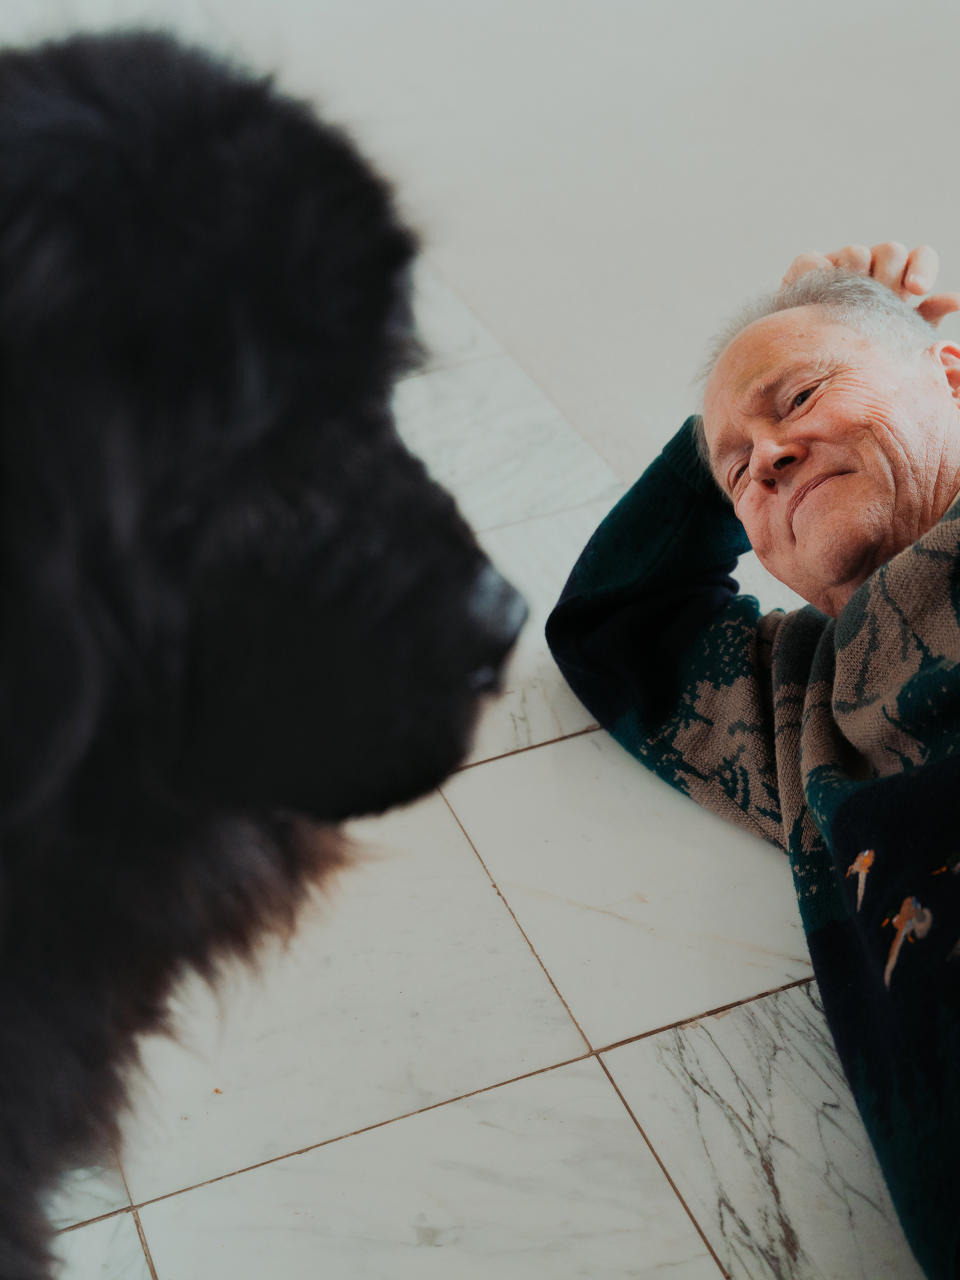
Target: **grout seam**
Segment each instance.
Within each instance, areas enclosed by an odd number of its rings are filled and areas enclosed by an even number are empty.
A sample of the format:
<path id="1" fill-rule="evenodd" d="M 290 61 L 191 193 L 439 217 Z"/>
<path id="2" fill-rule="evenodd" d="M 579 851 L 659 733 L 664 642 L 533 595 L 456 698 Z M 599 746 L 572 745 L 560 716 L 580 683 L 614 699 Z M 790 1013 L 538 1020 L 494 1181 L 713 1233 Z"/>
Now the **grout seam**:
<path id="1" fill-rule="evenodd" d="M 142 1225 L 139 1215 L 136 1209 L 131 1210 L 134 1223 L 140 1239 L 141 1244 L 148 1268 L 151 1280 L 159 1280 L 146 1237 Z"/>
<path id="2" fill-rule="evenodd" d="M 590 1059 L 595 1059 L 622 1103 L 722 1275 L 729 1280 L 729 1276 L 636 1116 L 611 1075 L 602 1055 L 666 1032 L 689 1027 L 707 1019 L 785 991 L 812 984 L 815 980 L 812 975 L 650 1030 L 599 1048 L 593 1047 L 444 792 L 440 787 L 438 792 L 481 865 L 490 882 L 586 1046 L 584 1054 L 488 1085 L 293 1151 L 142 1201 L 134 1203 L 121 1161 L 117 1159 L 124 1188 L 131 1203 L 108 1213 L 63 1228 L 58 1234 L 64 1234 L 127 1214 L 132 1215 L 152 1280 L 158 1277 L 140 1217 L 140 1209 L 346 1140 L 510 1085 Z M 571 739 L 599 732 L 601 727 L 595 724 L 585 729 L 462 766 L 457 773 Z"/>
<path id="3" fill-rule="evenodd" d="M 601 727 L 596 722 L 585 728 L 539 742 L 533 743 L 478 760 L 471 761 L 458 767 L 451 775 L 452 778 L 468 771 L 496 761 L 502 760 L 577 738 L 602 731 Z M 443 783 L 439 789 L 442 795 Z"/>
<path id="4" fill-rule="evenodd" d="M 497 883 L 455 810 L 441 788 L 440 795 L 487 876 L 491 884 L 540 967 L 566 1012 L 568 1016 L 590 1052 L 594 1052 L 593 1047 L 530 939 L 520 923 L 510 904 Z"/>
<path id="5" fill-rule="evenodd" d="M 664 1163 L 604 1062 L 597 1054 L 597 1059 L 609 1082 L 637 1129 L 640 1135 L 701 1239 L 725 1280 L 730 1280 L 729 1274 L 724 1267 L 696 1217 L 693 1213 L 667 1169 Z"/>
<path id="6" fill-rule="evenodd" d="M 774 995 L 811 984 L 815 981 L 814 974 L 805 977 L 708 1010 L 684 1019 L 663 1025 L 645 1032 L 610 1044 L 595 1050 L 598 1055 L 611 1052 L 615 1050 L 673 1030 L 690 1028 L 705 1020 L 751 1004 Z"/>
<path id="7" fill-rule="evenodd" d="M 88 1220 L 73 1224 L 56 1233 L 61 1235 L 129 1213 L 137 1214 L 144 1208 L 259 1169 L 288 1160 L 409 1119 L 542 1075 L 588 1060 L 596 1056 L 590 1049 L 585 1053 L 458 1095 L 447 1098 L 421 1108 L 294 1150 L 270 1158 L 184 1187 L 122 1207 Z"/>
<path id="8" fill-rule="evenodd" d="M 346 1140 L 460 1102 L 591 1059 L 595 1060 L 607 1076 L 687 1212 L 692 1216 L 639 1122 L 620 1092 L 601 1056 L 615 1049 L 667 1031 L 690 1026 L 709 1017 L 749 1004 L 774 994 L 812 983 L 813 977 L 804 978 L 753 996 L 601 1048 L 593 1049 L 549 974 L 544 967 L 544 972 L 588 1048 L 584 1054 L 500 1081 L 328 1139 L 163 1194 L 134 1203 L 122 1164 L 118 1158 L 121 1176 L 130 1204 L 61 1229 L 57 1234 L 62 1235 L 127 1214 L 133 1215 L 153 1280 L 158 1280 L 139 1216 L 141 1209 L 203 1188 Z M 512 916 L 512 912 L 497 885 L 491 879 L 491 883 Z M 705 1240 L 715 1261 L 717 1256 Z M 529 940 L 518 925 L 529 947 Z M 533 951 L 542 968 L 540 957 Z M 693 1220 L 701 1236 L 699 1225 Z"/>

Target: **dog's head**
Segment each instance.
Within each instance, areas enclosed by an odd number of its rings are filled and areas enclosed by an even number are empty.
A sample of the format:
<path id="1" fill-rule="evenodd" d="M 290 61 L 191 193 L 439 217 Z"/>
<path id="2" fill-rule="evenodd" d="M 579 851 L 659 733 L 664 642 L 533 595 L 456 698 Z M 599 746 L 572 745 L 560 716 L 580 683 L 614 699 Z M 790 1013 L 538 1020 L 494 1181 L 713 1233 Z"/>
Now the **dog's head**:
<path id="1" fill-rule="evenodd" d="M 87 769 L 143 787 L 249 809 L 285 808 L 328 820 L 381 809 L 429 790 L 458 763 L 467 746 L 479 694 L 492 684 L 523 618 L 520 600 L 488 564 L 452 501 L 399 442 L 389 411 L 391 385 L 418 355 L 406 295 L 414 241 L 395 215 L 388 191 L 341 134 L 320 124 L 308 108 L 161 35 L 80 37 L 0 57 L 0 814 L 15 823 L 65 795 Z"/>

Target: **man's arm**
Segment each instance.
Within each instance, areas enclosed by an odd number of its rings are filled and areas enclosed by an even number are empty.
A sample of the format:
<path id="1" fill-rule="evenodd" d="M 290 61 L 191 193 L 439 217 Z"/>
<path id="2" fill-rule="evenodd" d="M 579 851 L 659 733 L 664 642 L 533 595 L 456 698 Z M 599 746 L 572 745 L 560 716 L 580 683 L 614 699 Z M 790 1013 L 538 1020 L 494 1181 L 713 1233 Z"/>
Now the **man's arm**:
<path id="1" fill-rule="evenodd" d="M 776 779 L 769 650 L 782 613 L 761 619 L 755 599 L 739 595 L 730 574 L 749 545 L 735 513 L 715 485 L 697 451 L 691 418 L 685 425 L 599 527 L 579 559 L 548 622 L 546 635 L 553 655 L 570 685 L 598 721 L 628 750 L 660 776 L 702 804 L 780 845 L 784 840 Z"/>

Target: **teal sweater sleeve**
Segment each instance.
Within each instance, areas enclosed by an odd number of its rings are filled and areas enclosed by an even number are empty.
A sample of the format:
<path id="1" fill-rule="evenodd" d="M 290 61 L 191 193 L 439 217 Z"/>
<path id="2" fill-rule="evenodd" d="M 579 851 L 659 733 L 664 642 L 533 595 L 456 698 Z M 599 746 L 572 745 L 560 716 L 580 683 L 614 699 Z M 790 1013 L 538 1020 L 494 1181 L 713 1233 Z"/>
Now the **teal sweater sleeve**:
<path id="1" fill-rule="evenodd" d="M 660 776 L 698 801 L 781 845 L 783 837 L 776 783 L 767 655 L 772 634 L 752 596 L 740 596 L 732 574 L 738 557 L 750 548 L 743 528 L 699 456 L 691 417 L 602 523 L 579 558 L 548 621 L 546 633 L 551 652 L 572 689 L 605 729 Z"/>

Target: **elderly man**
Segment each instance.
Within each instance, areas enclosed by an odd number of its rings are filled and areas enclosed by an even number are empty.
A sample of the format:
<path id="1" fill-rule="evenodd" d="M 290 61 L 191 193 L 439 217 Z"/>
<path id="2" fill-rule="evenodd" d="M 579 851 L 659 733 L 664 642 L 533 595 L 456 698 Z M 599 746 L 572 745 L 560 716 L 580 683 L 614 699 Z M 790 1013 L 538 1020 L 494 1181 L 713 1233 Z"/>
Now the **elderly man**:
<path id="1" fill-rule="evenodd" d="M 702 418 L 691 418 L 599 528 L 582 554 L 547 625 L 548 643 L 573 690 L 618 741 L 662 778 L 709 808 L 788 851 L 801 914 L 829 1025 L 908 1238 L 928 1277 L 960 1275 L 960 346 L 938 340 L 931 324 L 960 303 L 946 296 L 911 305 L 924 287 L 912 278 L 933 255 L 884 245 L 871 252 L 849 247 L 825 261 L 797 260 L 781 293 L 753 307 L 723 337 L 706 381 Z M 761 614 L 755 598 L 739 595 L 730 574 L 751 544 L 765 567 L 811 603 L 797 612 Z"/>

